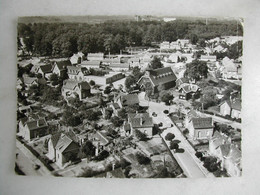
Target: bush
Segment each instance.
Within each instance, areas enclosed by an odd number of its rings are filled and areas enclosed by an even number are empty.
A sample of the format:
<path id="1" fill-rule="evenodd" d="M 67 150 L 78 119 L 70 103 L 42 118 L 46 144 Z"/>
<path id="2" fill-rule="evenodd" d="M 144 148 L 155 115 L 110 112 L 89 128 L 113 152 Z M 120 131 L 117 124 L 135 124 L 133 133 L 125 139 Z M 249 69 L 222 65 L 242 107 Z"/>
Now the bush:
<path id="1" fill-rule="evenodd" d="M 170 149 L 173 150 L 177 150 L 179 147 L 178 143 L 175 142 L 171 142 L 170 145 Z"/>
<path id="2" fill-rule="evenodd" d="M 103 160 L 109 156 L 109 152 L 105 150 L 104 150 L 101 152 L 100 153 L 98 156 L 94 157 L 94 160 L 98 161 L 102 161 Z"/>
<path id="3" fill-rule="evenodd" d="M 200 152 L 196 152 L 195 154 L 197 158 L 201 159 L 203 156 L 204 155 Z"/>
<path id="4" fill-rule="evenodd" d="M 169 114 L 169 111 L 167 110 L 162 111 L 165 113 L 163 114 Z"/>
<path id="5" fill-rule="evenodd" d="M 175 137 L 175 135 L 171 133 L 168 133 L 165 137 L 166 140 L 170 141 L 174 139 Z"/>
<path id="6" fill-rule="evenodd" d="M 146 165 L 150 163 L 151 159 L 148 157 L 139 152 L 137 154 L 136 152 L 136 157 L 139 164 L 144 165 Z"/>

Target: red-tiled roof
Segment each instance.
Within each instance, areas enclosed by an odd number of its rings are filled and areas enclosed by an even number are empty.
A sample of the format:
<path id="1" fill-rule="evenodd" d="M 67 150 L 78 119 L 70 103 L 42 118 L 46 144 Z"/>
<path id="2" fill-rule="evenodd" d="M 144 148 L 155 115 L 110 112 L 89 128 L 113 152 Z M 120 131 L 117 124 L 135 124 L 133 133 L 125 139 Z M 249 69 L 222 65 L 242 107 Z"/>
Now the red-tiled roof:
<path id="1" fill-rule="evenodd" d="M 209 128 L 213 128 L 212 119 L 211 117 L 206 117 L 208 118 L 192 118 L 191 120 L 193 125 L 195 129 L 200 129 Z"/>

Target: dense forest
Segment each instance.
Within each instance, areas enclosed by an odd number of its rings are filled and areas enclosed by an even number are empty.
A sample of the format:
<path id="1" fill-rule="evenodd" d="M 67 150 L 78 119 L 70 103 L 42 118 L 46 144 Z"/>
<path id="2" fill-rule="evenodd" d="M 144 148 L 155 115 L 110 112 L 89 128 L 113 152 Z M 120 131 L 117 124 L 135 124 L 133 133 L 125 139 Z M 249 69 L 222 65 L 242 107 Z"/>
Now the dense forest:
<path id="1" fill-rule="evenodd" d="M 30 24 L 18 23 L 18 48 L 22 47 L 22 41 L 25 46 L 26 51 L 33 55 L 46 56 L 68 57 L 79 50 L 85 53 L 93 52 L 118 53 L 126 47 L 131 46 L 150 46 L 153 42 L 174 41 L 178 39 L 190 39 L 193 44 L 219 36 L 236 35 L 243 36 L 243 30 L 241 25 L 235 21 L 215 21 L 206 25 L 205 22 L 199 21 L 177 20 L 173 22 L 151 21 L 133 22 L 135 21 L 108 21 L 98 24 L 76 23 L 36 23 Z"/>

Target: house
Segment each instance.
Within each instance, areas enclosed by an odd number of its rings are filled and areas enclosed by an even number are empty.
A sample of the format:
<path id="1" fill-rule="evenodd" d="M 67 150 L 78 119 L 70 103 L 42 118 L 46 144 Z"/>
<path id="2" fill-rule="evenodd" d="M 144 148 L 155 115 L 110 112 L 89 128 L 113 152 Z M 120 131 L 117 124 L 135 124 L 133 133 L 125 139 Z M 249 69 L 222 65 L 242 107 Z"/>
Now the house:
<path id="1" fill-rule="evenodd" d="M 242 158 L 241 152 L 236 145 L 233 144 L 230 139 L 223 134 L 222 134 L 217 131 L 216 131 L 211 139 L 210 138 L 209 145 L 209 154 L 218 158 L 221 164 L 221 168 L 226 170 L 229 175 L 233 177 L 236 176 L 241 176 L 242 169 L 241 168 L 241 156 Z"/>
<path id="2" fill-rule="evenodd" d="M 68 97 L 73 97 L 75 98 L 78 94 L 79 99 L 82 100 L 86 98 L 91 95 L 90 91 L 91 89 L 89 83 L 85 81 L 81 82 L 72 80 L 65 80 L 64 79 L 63 84 L 61 91 L 62 89 L 62 94 L 65 99 L 70 98 Z"/>
<path id="3" fill-rule="evenodd" d="M 188 84 L 189 83 L 189 79 L 185 77 L 181 77 L 183 78 L 178 78 L 176 81 L 176 87 L 180 88 L 179 87 L 183 84 L 185 83 Z"/>
<path id="4" fill-rule="evenodd" d="M 18 78 L 20 77 L 17 78 L 16 87 L 19 91 L 20 90 L 23 88 L 23 78 Z"/>
<path id="5" fill-rule="evenodd" d="M 150 83 L 152 85 L 153 91 L 153 92 L 157 92 L 158 90 L 158 86 L 161 85 L 164 89 L 168 89 L 174 87 L 175 87 L 176 82 L 177 78 L 172 69 L 170 68 L 172 67 L 164 67 L 166 68 L 161 68 L 153 70 L 147 70 L 143 76 L 139 79 L 138 83 L 140 87 L 145 89 L 145 87 L 146 83 Z"/>
<path id="6" fill-rule="evenodd" d="M 70 57 L 70 61 L 72 65 L 80 64 L 81 62 L 85 60 L 85 56 L 82 52 L 78 52 L 78 53 L 72 55 L 74 56 Z"/>
<path id="7" fill-rule="evenodd" d="M 36 77 L 32 77 L 24 76 L 23 78 L 23 82 L 26 87 L 26 89 L 28 89 L 33 85 L 38 85 L 38 79 Z"/>
<path id="8" fill-rule="evenodd" d="M 180 99 L 183 99 L 188 100 L 192 98 L 199 98 L 200 96 L 199 90 L 200 90 L 199 86 L 195 84 L 185 83 L 184 83 L 179 86 L 179 91 L 181 94 L 179 96 Z"/>
<path id="9" fill-rule="evenodd" d="M 232 98 L 234 99 L 227 100 L 221 103 L 220 106 L 220 113 L 222 116 L 226 116 L 227 115 L 232 117 L 233 118 L 237 118 L 237 119 L 241 118 L 241 100 L 238 98 Z"/>
<path id="10" fill-rule="evenodd" d="M 48 143 L 48 155 L 46 155 L 58 165 L 61 167 L 63 167 L 67 162 L 72 161 L 76 159 L 80 148 L 78 144 L 71 138 L 67 135 L 62 133 L 59 133 L 52 135 Z"/>
<path id="11" fill-rule="evenodd" d="M 238 68 L 232 60 L 227 57 L 225 57 L 224 59 L 223 57 L 222 64 L 224 67 L 222 74 L 223 78 L 227 79 L 232 78 L 238 78 Z"/>
<path id="12" fill-rule="evenodd" d="M 139 107 L 139 99 L 137 94 L 128 94 L 124 95 L 126 94 L 121 95 L 123 94 L 119 95 L 115 100 L 115 104 L 116 102 L 117 104 L 120 108 L 127 106 L 131 106 L 138 105 Z"/>
<path id="13" fill-rule="evenodd" d="M 176 63 L 180 61 L 182 56 L 182 53 L 178 51 L 179 52 L 173 53 L 169 56 L 168 61 L 173 62 L 171 63 Z"/>
<path id="14" fill-rule="evenodd" d="M 100 68 L 102 63 L 101 60 L 89 61 L 85 61 L 87 60 L 83 61 L 80 65 L 82 67 L 88 68 L 92 68 L 99 69 Z"/>
<path id="15" fill-rule="evenodd" d="M 84 81 L 90 82 L 91 80 L 96 81 L 94 82 L 98 85 L 104 86 L 112 83 L 121 79 L 125 77 L 125 75 L 123 73 L 119 72 L 109 72 L 109 73 L 104 75 L 104 76 L 87 75 L 84 76 Z"/>
<path id="16" fill-rule="evenodd" d="M 153 131 L 152 133 L 153 126 L 154 126 L 152 117 L 149 116 L 149 113 L 140 113 L 132 114 L 134 113 L 129 113 L 128 116 L 128 121 L 124 124 L 124 128 L 126 132 L 130 130 L 129 134 L 132 135 L 136 134 L 135 133 L 135 130 L 138 130 L 145 134 L 149 137 L 152 137 L 153 135 Z"/>
<path id="17" fill-rule="evenodd" d="M 35 138 L 44 136 L 48 134 L 48 125 L 45 119 L 46 118 L 42 118 L 34 120 L 29 120 L 25 118 L 19 122 L 19 132 L 18 134 L 22 136 L 26 141 L 30 141 Z"/>
<path id="18" fill-rule="evenodd" d="M 209 62 L 207 61 L 213 62 L 217 61 L 217 57 L 214 55 L 201 55 L 200 60 L 202 61 L 204 61 Z"/>
<path id="19" fill-rule="evenodd" d="M 84 77 L 89 74 L 89 72 L 87 68 L 81 67 L 71 66 L 67 66 L 67 72 L 69 79 L 77 81 L 84 81 Z"/>
<path id="20" fill-rule="evenodd" d="M 54 65 L 52 71 L 53 74 L 56 74 L 60 77 L 64 77 L 64 76 L 67 72 L 67 66 L 71 66 L 71 62 L 68 60 L 64 61 L 60 61 L 54 62 Z"/>
<path id="21" fill-rule="evenodd" d="M 43 77 L 48 79 L 52 73 L 52 68 L 53 68 L 51 64 L 45 64 L 47 65 L 42 65 L 35 68 L 35 73 L 37 74 L 41 74 L 42 76 Z"/>
<path id="22" fill-rule="evenodd" d="M 87 60 L 90 61 L 102 61 L 104 58 L 104 53 L 88 53 L 87 56 Z"/>
<path id="23" fill-rule="evenodd" d="M 162 42 L 160 45 L 160 49 L 170 49 L 170 42 L 166 41 Z"/>
<path id="24" fill-rule="evenodd" d="M 194 140 L 209 139 L 212 137 L 213 131 L 213 122 L 211 117 L 202 118 L 200 117 L 194 117 L 189 120 L 187 125 L 186 127 L 189 131 L 189 133 L 190 137 Z"/>
<path id="25" fill-rule="evenodd" d="M 96 148 L 95 155 L 97 156 L 101 151 L 105 150 L 110 151 L 113 144 L 112 145 L 112 141 L 111 138 L 108 137 L 106 131 L 102 130 L 104 131 L 96 131 L 94 134 L 90 135 L 90 139 L 95 147 Z"/>

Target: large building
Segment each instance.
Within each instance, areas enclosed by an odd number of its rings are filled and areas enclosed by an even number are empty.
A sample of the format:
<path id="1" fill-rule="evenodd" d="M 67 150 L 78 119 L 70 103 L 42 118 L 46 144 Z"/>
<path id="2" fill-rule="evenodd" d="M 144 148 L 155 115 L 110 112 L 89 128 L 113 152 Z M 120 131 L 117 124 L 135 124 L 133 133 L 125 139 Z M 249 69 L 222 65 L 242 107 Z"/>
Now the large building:
<path id="1" fill-rule="evenodd" d="M 140 87 L 145 89 L 146 83 L 150 83 L 151 84 L 153 88 L 153 92 L 157 92 L 158 90 L 158 86 L 161 85 L 164 89 L 168 89 L 174 87 L 175 87 L 177 78 L 172 69 L 170 68 L 172 67 L 164 67 L 166 68 L 161 68 L 153 70 L 148 70 L 144 73 L 146 74 L 140 78 L 138 82 L 138 83 Z"/>

